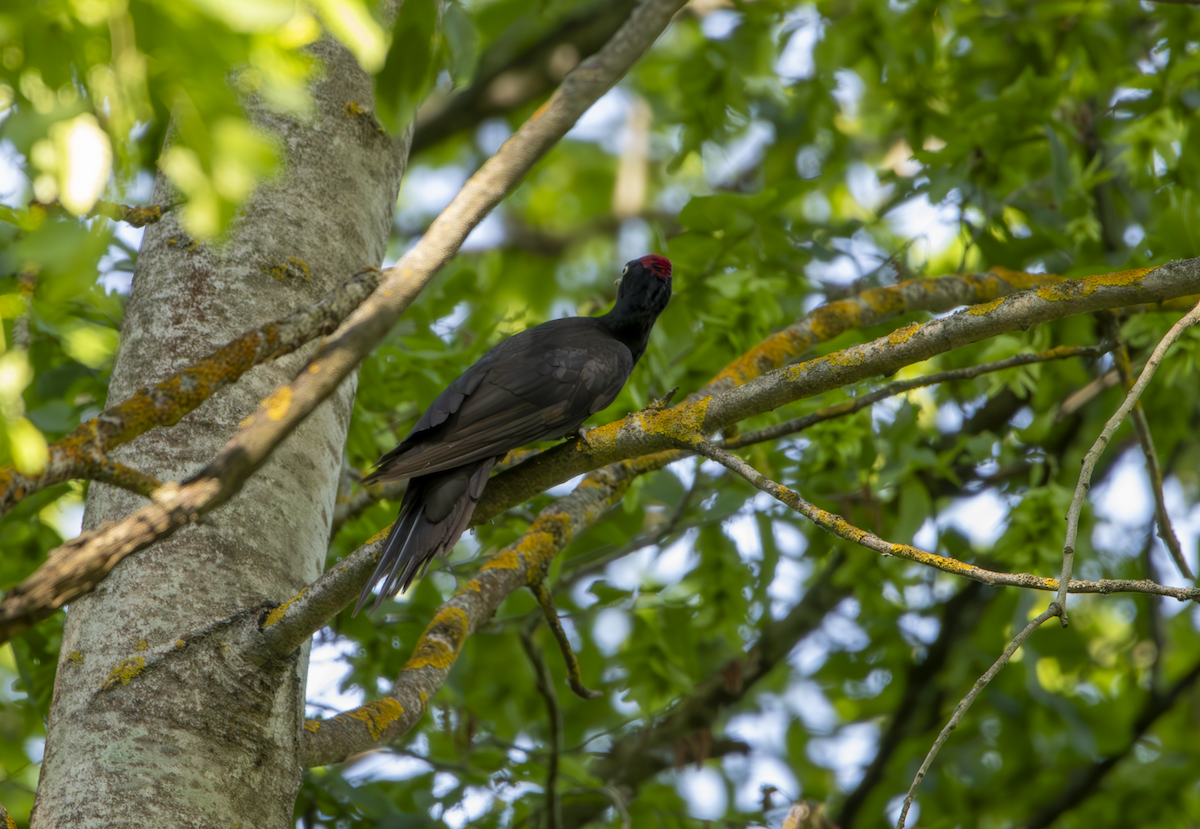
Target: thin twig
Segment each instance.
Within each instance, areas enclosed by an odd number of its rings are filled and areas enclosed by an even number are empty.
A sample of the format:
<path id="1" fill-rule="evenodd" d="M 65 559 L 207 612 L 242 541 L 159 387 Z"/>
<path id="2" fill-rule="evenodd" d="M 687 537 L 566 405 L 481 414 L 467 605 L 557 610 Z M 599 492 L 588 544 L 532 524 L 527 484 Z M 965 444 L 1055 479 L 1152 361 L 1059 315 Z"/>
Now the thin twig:
<path id="1" fill-rule="evenodd" d="M 83 217 L 92 217 L 99 216 L 126 223 L 138 229 L 160 221 L 163 215 L 178 206 L 177 204 L 140 206 L 136 205 L 131 206 L 107 201 L 97 201 L 91 210 L 84 214 Z M 47 211 L 54 210 L 65 210 L 61 203 L 56 199 L 48 203 L 34 202 L 30 204 L 30 209 L 39 208 Z"/>
<path id="2" fill-rule="evenodd" d="M 1163 489 L 1163 476 L 1150 428 L 1142 404 L 1139 400 L 1130 415 L 1146 462 L 1148 475 L 1155 502 L 1155 518 L 1158 532 L 1180 572 L 1190 581 L 1195 580 L 1184 556 L 1180 543 L 1172 525 L 1165 501 Z M 1126 392 L 1132 388 L 1134 381 L 1128 348 L 1120 337 L 1119 326 L 1114 314 L 1102 314 L 1102 320 L 1107 330 L 1105 335 L 1119 345 L 1114 351 L 1114 362 Z"/>
<path id="3" fill-rule="evenodd" d="M 544 617 L 558 644 L 566 664 L 568 675 L 568 682 L 573 692 L 584 699 L 597 699 L 603 697 L 603 692 L 587 688 L 582 681 L 580 664 L 562 625 L 550 591 L 545 584 L 544 579 L 540 578 L 531 584 L 530 588 L 543 612 Z"/>
<path id="4" fill-rule="evenodd" d="M 1059 421 L 1074 414 L 1102 393 L 1119 382 L 1119 375 L 1116 370 L 1112 369 L 1071 394 L 1062 401 L 1055 415 L 1055 422 Z"/>
<path id="5" fill-rule="evenodd" d="M 155 478 L 127 465 L 104 458 L 102 462 L 94 464 L 90 470 L 90 478 L 95 481 L 104 483 L 149 497 L 163 484 Z"/>
<path id="6" fill-rule="evenodd" d="M 877 753 L 865 770 L 857 787 L 847 795 L 841 806 L 835 822 L 840 827 L 853 827 L 868 799 L 885 779 L 885 771 L 907 738 L 924 732 L 941 714 L 943 672 L 954 655 L 958 644 L 973 633 L 999 593 L 973 582 L 952 596 L 944 606 L 937 637 L 925 650 L 924 660 L 909 662 L 903 693 L 886 729 L 880 734 Z"/>
<path id="7" fill-rule="evenodd" d="M 17 282 L 18 294 L 21 304 L 21 309 L 13 321 L 12 332 L 12 345 L 15 350 L 28 350 L 32 341 L 30 326 L 33 306 L 32 302 L 40 272 L 40 266 L 29 262 L 17 273 Z"/>
<path id="8" fill-rule="evenodd" d="M 1155 516 L 1158 537 L 1161 538 L 1181 574 L 1190 581 L 1194 582 L 1195 578 L 1186 560 L 1179 540 L 1175 532 L 1166 506 L 1163 488 L 1163 476 L 1145 412 L 1139 402 L 1132 412 L 1131 419 L 1146 461 L 1148 475 L 1155 502 Z"/>
<path id="9" fill-rule="evenodd" d="M 622 794 L 616 789 L 610 786 L 593 789 L 606 796 L 610 799 L 622 822 L 622 829 L 631 829 L 632 823 L 628 807 Z"/>
<path id="10" fill-rule="evenodd" d="M 971 379 L 984 374 L 1030 364 L 1076 357 L 1096 357 L 1108 352 L 1113 346 L 1106 344 L 1089 346 L 1060 346 L 1043 352 L 1019 354 L 1003 360 L 936 373 L 891 383 L 874 391 L 764 429 L 745 433 L 731 439 L 713 443 L 721 448 L 734 449 L 771 440 L 798 432 L 825 421 L 857 412 L 881 400 L 919 388 L 950 382 Z"/>
<path id="11" fill-rule="evenodd" d="M 1200 321 L 1200 302 L 1175 324 L 1155 348 L 1136 382 L 1117 411 L 1108 421 L 1101 433 L 1082 461 L 1082 467 L 1067 518 L 1067 528 L 1063 551 L 1063 561 L 1056 601 L 1061 608 L 1060 620 L 1063 627 L 1069 624 L 1066 608 L 1066 597 L 1071 576 L 1080 516 L 1085 495 L 1090 487 L 1091 476 L 1097 461 L 1116 429 L 1133 408 L 1149 383 L 1166 353 L 1185 330 Z"/>
<path id="12" fill-rule="evenodd" d="M 897 829 L 904 829 L 906 818 L 913 801 L 916 790 L 939 751 L 975 700 L 996 674 L 1008 663 L 1015 652 L 1036 629 L 1051 618 L 1062 613 L 1061 605 L 1053 601 L 1048 609 L 1034 619 L 1015 637 L 1000 657 L 974 684 L 971 690 L 958 704 L 950 720 L 940 733 L 925 758 L 906 796 L 897 824 Z"/>
<path id="13" fill-rule="evenodd" d="M 1052 591 L 1060 589 L 1058 580 L 1026 573 L 1008 573 L 993 571 L 905 544 L 894 543 L 859 528 L 840 517 L 813 505 L 796 492 L 767 478 L 741 459 L 712 444 L 701 441 L 694 445 L 695 450 L 743 477 L 753 485 L 834 535 L 886 556 L 895 556 L 986 584 Z M 1103 579 L 1092 581 L 1072 580 L 1068 592 L 1105 594 L 1124 592 L 1169 596 L 1181 601 L 1200 600 L 1200 588 L 1176 588 L 1145 580 L 1126 580 Z"/>
<path id="14" fill-rule="evenodd" d="M 1150 688 L 1151 696 L 1156 698 L 1162 694 L 1164 686 L 1163 677 L 1165 659 L 1166 633 L 1162 600 L 1158 598 L 1150 598 L 1147 619 L 1150 637 L 1155 647 L 1155 655 L 1151 670 L 1151 679 Z M 1142 552 L 1142 556 L 1147 576 L 1157 582 L 1159 578 L 1153 558 L 1153 540 L 1155 536 L 1148 527 Z"/>
<path id="15" fill-rule="evenodd" d="M 536 627 L 536 623 L 522 628 L 520 634 L 523 646 L 534 668 L 537 689 L 546 701 L 550 731 L 550 751 L 547 761 L 547 775 L 545 790 L 547 829 L 559 829 L 562 825 L 561 808 L 557 793 L 557 786 L 559 757 L 562 750 L 562 714 L 554 688 L 554 684 L 541 647 L 534 641 L 533 636 Z"/>

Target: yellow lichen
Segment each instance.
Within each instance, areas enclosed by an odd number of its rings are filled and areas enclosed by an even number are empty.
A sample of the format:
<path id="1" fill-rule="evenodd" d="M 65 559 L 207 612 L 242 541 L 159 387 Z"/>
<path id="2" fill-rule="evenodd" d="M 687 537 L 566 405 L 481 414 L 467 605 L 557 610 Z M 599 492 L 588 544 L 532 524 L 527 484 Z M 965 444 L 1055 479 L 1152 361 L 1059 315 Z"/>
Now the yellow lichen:
<path id="1" fill-rule="evenodd" d="M 908 341 L 920 330 L 921 326 L 919 323 L 914 323 L 892 332 L 888 336 L 889 343 L 893 345 L 899 345 Z"/>
<path id="2" fill-rule="evenodd" d="M 138 651 L 142 651 L 148 649 L 148 644 L 147 640 L 143 639 L 138 639 L 133 648 Z"/>
<path id="3" fill-rule="evenodd" d="M 640 413 L 638 419 L 645 433 L 668 436 L 687 443 L 703 438 L 704 434 L 703 428 L 708 408 L 712 400 L 711 395 L 693 403 L 670 409 Z"/>
<path id="4" fill-rule="evenodd" d="M 783 366 L 788 360 L 800 354 L 812 344 L 812 338 L 793 328 L 789 327 L 767 338 L 722 369 L 713 380 L 714 384 L 727 379 L 739 385 L 765 373 Z M 809 329 L 820 339 L 825 339 L 817 333 L 818 319 L 811 319 Z"/>
<path id="5" fill-rule="evenodd" d="M 893 543 L 889 547 L 890 554 L 901 558 L 933 566 L 943 571 L 963 575 L 968 575 L 979 568 L 952 558 L 944 557 L 904 544 Z"/>
<path id="6" fill-rule="evenodd" d="M 532 583 L 541 578 L 545 568 L 551 558 L 570 541 L 573 534 L 571 516 L 566 513 L 540 514 L 526 533 L 514 546 L 520 556 L 530 567 L 526 579 Z"/>
<path id="7" fill-rule="evenodd" d="M 828 355 L 822 359 L 834 366 L 843 367 L 851 367 L 859 365 L 865 360 L 865 357 L 860 349 L 845 349 Z"/>
<path id="8" fill-rule="evenodd" d="M 1094 276 L 1079 280 L 1068 281 L 1046 286 L 1037 291 L 1038 296 L 1047 301 L 1059 301 L 1087 297 L 1102 287 L 1128 287 L 1140 285 L 1146 275 L 1155 268 L 1141 268 Z"/>
<path id="9" fill-rule="evenodd" d="M 292 266 L 293 271 L 298 273 L 306 281 L 310 280 L 311 272 L 307 263 L 303 260 L 297 257 L 289 257 L 286 262 Z"/>
<path id="10" fill-rule="evenodd" d="M 860 295 L 860 299 L 872 310 L 881 315 L 890 315 L 902 313 L 905 309 L 905 301 L 903 295 L 898 286 L 879 288 L 866 291 Z"/>
<path id="11" fill-rule="evenodd" d="M 982 316 L 987 314 L 999 307 L 1003 304 L 1004 300 L 1002 297 L 988 302 L 968 307 L 968 314 L 972 316 Z"/>
<path id="12" fill-rule="evenodd" d="M 1027 290 L 1031 288 L 1062 280 L 1061 276 L 1050 274 L 1034 274 L 1013 270 L 1000 266 L 994 266 L 989 269 L 989 273 L 1001 279 L 1017 290 Z"/>
<path id="13" fill-rule="evenodd" d="M 515 549 L 510 548 L 504 550 L 487 561 L 480 568 L 480 572 L 491 569 L 502 569 L 507 570 L 518 569 L 520 565 Z"/>
<path id="14" fill-rule="evenodd" d="M 310 268 L 305 261 L 297 257 L 290 257 L 282 262 L 272 262 L 260 265 L 258 269 L 280 281 L 291 279 L 301 279 L 308 282 L 311 277 Z"/>
<path id="15" fill-rule="evenodd" d="M 447 606 L 438 611 L 428 625 L 419 640 L 413 654 L 404 667 L 405 671 L 416 670 L 427 666 L 445 670 L 453 664 L 467 635 L 469 622 L 466 612 L 460 608 L 453 606 Z"/>
<path id="16" fill-rule="evenodd" d="M 386 728 L 400 719 L 405 711 L 398 701 L 388 696 L 343 713 L 336 718 L 344 718 L 359 721 L 365 723 L 372 740 L 379 740 Z"/>
<path id="17" fill-rule="evenodd" d="M 320 720 L 306 719 L 304 723 L 304 730 L 311 732 L 317 732 L 323 722 Z"/>
<path id="18" fill-rule="evenodd" d="M 586 431 L 581 440 L 574 441 L 572 444 L 577 451 L 585 453 L 594 453 L 601 454 L 612 451 L 619 433 L 628 420 L 635 417 L 632 415 L 622 420 L 614 421 Z"/>
<path id="19" fill-rule="evenodd" d="M 290 386 L 283 386 L 276 391 L 263 401 L 262 407 L 266 410 L 267 416 L 274 421 L 278 421 L 284 417 L 290 407 L 292 399 L 292 392 Z"/>
<path id="20" fill-rule="evenodd" d="M 479 580 L 476 578 L 470 580 L 462 589 L 464 593 L 468 591 L 478 593 L 482 591 L 482 586 Z"/>
<path id="21" fill-rule="evenodd" d="M 443 670 L 448 669 L 456 659 L 457 653 L 451 646 L 441 640 L 433 639 L 427 639 L 423 637 L 419 642 L 413 654 L 404 666 L 404 671 L 413 671 L 426 667 L 432 667 Z"/>
<path id="22" fill-rule="evenodd" d="M 1000 291 L 1000 283 L 996 276 L 991 274 L 980 275 L 972 273 L 960 275 L 962 280 L 971 290 L 977 301 L 989 301 L 997 296 Z"/>
<path id="23" fill-rule="evenodd" d="M 174 642 L 174 647 L 177 649 L 181 649 L 185 648 L 187 644 L 185 640 L 179 639 Z"/>
<path id="24" fill-rule="evenodd" d="M 276 624 L 283 619 L 292 604 L 304 596 L 308 589 L 306 586 L 294 597 L 276 607 L 269 612 L 263 624 L 263 628 L 268 628 Z"/>
<path id="25" fill-rule="evenodd" d="M 119 685 L 127 685 L 130 681 L 144 670 L 145 664 L 145 658 L 140 656 L 126 659 L 117 664 L 110 672 L 102 687 L 108 689 Z"/>
<path id="26" fill-rule="evenodd" d="M 1089 278 L 1088 282 L 1094 280 L 1100 285 L 1109 286 L 1134 286 L 1139 285 L 1144 281 L 1144 277 L 1156 269 L 1154 266 L 1146 268 L 1132 269 Z"/>
<path id="27" fill-rule="evenodd" d="M 76 650 L 71 652 L 67 657 L 69 662 L 73 665 L 77 666 L 83 664 L 83 658 L 80 651 Z"/>
<path id="28" fill-rule="evenodd" d="M 368 111 L 361 106 L 357 100 L 345 103 L 344 112 L 346 118 L 356 118 L 368 114 Z"/>
<path id="29" fill-rule="evenodd" d="M 167 245 L 171 247 L 181 247 L 187 252 L 192 252 L 198 249 L 199 245 L 194 239 L 188 238 L 180 239 L 176 237 L 172 237 L 167 240 Z"/>
<path id="30" fill-rule="evenodd" d="M 385 540 L 390 533 L 392 524 L 388 526 L 369 538 L 364 545 L 368 545 Z"/>

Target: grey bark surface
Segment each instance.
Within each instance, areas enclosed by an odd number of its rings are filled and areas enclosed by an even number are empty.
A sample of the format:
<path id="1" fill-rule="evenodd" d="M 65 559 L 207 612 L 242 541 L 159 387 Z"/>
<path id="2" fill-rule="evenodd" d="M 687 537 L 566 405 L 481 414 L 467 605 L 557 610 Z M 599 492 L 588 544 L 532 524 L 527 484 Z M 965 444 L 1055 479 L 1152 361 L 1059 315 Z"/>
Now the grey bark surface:
<path id="1" fill-rule="evenodd" d="M 256 659 L 244 644 L 259 622 L 253 609 L 285 600 L 321 574 L 356 381 L 353 375 L 285 442 L 236 498 L 196 525 L 119 564 L 97 590 L 73 603 L 67 615 L 33 827 L 289 827 L 300 781 L 307 647 L 286 659 Z M 372 102 L 372 81 L 342 47 L 326 39 L 313 48 L 326 65 L 312 90 L 315 107 L 304 118 L 284 118 L 248 101 L 251 120 L 279 140 L 282 172 L 253 196 L 221 244 L 193 246 L 173 213 L 145 232 L 108 397 L 113 402 L 172 373 L 243 331 L 313 301 L 361 268 L 381 265 L 411 133 L 389 138 L 366 116 L 347 111 L 346 104 Z M 112 457 L 166 481 L 183 479 L 201 469 L 268 395 L 305 364 L 310 348 L 258 367 L 202 405 L 173 428 L 154 430 L 112 453 Z M 84 527 L 127 515 L 146 502 L 127 492 L 94 483 L 89 490 Z M 167 186 L 160 177 L 155 201 L 168 200 Z"/>

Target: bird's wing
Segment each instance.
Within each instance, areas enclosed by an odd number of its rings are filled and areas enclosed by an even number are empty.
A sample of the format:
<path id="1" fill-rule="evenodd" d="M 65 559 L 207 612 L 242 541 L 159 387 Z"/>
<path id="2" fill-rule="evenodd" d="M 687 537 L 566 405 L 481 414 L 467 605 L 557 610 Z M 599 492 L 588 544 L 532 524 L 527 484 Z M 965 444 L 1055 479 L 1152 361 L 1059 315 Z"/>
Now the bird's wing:
<path id="1" fill-rule="evenodd" d="M 589 415 L 606 407 L 616 398 L 633 367 L 631 351 L 589 318 L 571 318 L 544 324 L 501 342 L 443 391 L 416 424 L 408 437 L 395 449 L 383 456 L 367 482 L 395 480 L 432 473 L 499 455 L 536 440 L 557 438 L 576 429 Z"/>

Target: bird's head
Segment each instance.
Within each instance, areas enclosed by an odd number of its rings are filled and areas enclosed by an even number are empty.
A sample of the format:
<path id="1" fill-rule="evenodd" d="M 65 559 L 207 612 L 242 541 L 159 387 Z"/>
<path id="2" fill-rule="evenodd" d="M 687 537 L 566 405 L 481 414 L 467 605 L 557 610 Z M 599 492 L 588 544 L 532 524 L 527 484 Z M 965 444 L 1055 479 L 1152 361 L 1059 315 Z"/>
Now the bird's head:
<path id="1" fill-rule="evenodd" d="M 666 306 L 671 294 L 672 280 L 672 264 L 666 257 L 650 254 L 630 261 L 625 265 L 618 282 L 618 305 L 649 311 L 656 317 Z"/>

